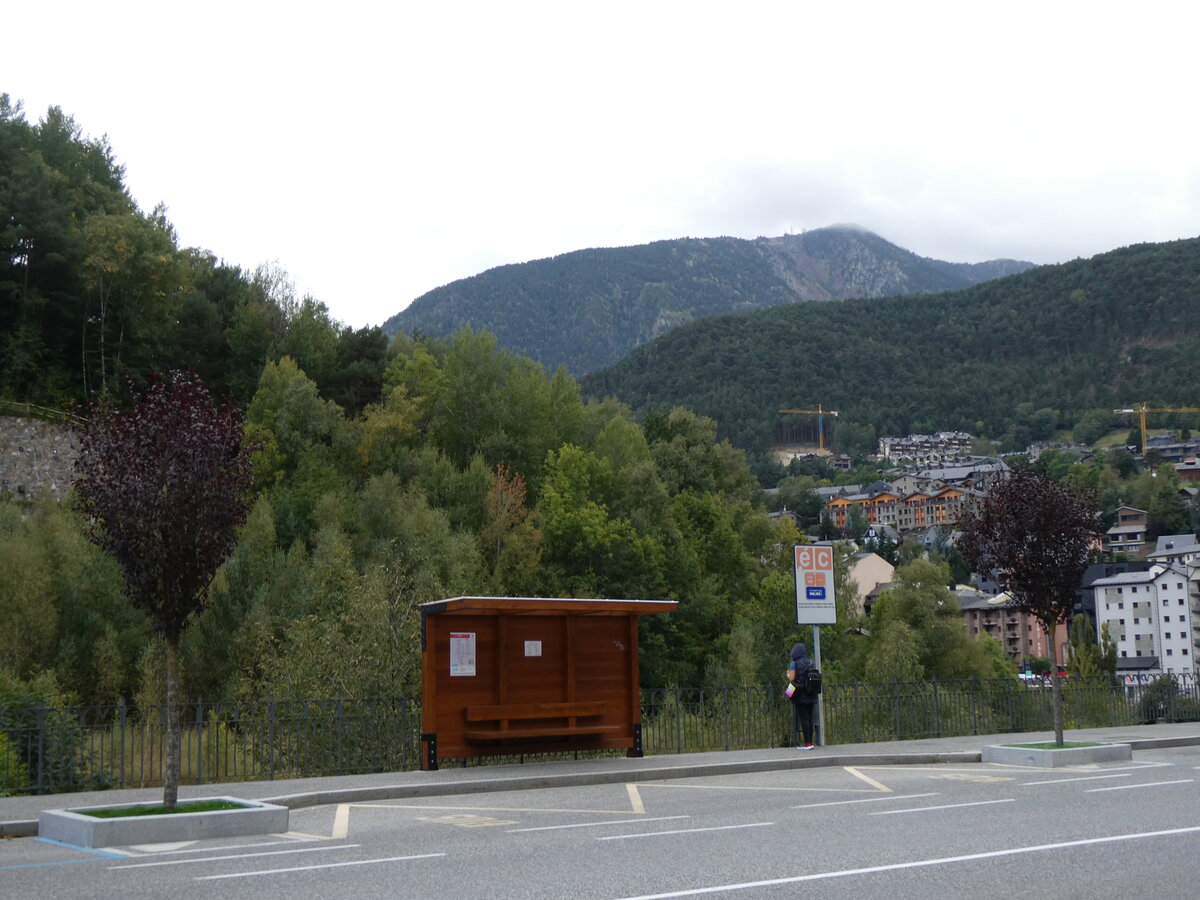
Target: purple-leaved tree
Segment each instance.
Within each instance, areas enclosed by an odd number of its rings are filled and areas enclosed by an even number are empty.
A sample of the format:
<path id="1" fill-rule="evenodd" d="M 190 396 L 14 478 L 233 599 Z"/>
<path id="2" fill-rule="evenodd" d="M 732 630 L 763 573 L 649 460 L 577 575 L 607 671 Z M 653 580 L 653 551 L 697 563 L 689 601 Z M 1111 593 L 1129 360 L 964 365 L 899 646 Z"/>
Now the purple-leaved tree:
<path id="1" fill-rule="evenodd" d="M 1084 573 L 1095 554 L 1098 519 L 1095 502 L 1089 490 L 1051 479 L 1039 471 L 1015 470 L 1007 480 L 992 488 L 978 504 L 968 508 L 958 525 L 963 533 L 957 547 L 976 572 L 993 575 L 1010 596 L 1009 607 L 1035 617 L 1045 631 L 1050 646 L 1053 719 L 1056 745 L 1063 745 L 1062 690 L 1056 667 L 1055 634 L 1057 625 L 1069 620 Z"/>
<path id="2" fill-rule="evenodd" d="M 215 402 L 197 375 L 174 373 L 164 377 L 153 376 L 128 411 L 103 403 L 90 409 L 82 433 L 74 486 L 79 505 L 87 517 L 87 536 L 120 564 L 129 600 L 148 615 L 166 645 L 167 748 L 163 806 L 173 810 L 178 797 L 181 734 L 178 659 L 179 639 L 191 615 L 203 607 L 212 576 L 235 547 L 237 530 L 247 514 L 251 448 L 243 439 L 242 417 L 236 406 Z"/>

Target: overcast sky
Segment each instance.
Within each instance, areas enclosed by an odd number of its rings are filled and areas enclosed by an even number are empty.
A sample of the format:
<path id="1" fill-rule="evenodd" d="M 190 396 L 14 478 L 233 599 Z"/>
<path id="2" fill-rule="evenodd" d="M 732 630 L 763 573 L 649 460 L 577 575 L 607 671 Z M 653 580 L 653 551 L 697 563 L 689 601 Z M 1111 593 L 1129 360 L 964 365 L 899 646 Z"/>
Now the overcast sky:
<path id="1" fill-rule="evenodd" d="M 107 136 L 142 210 L 164 201 L 183 245 L 202 247 L 247 270 L 274 260 L 339 320 L 354 327 L 379 324 L 430 289 L 488 268 L 576 250 L 690 236 L 770 236 L 854 222 L 919 255 L 965 263 L 1006 256 L 1051 264 L 1132 244 L 1200 235 L 1200 125 L 1196 97 L 1200 4 L 1075 2 L 742 2 L 468 3 L 52 2 L 7 4 L 0 61 L 0 86 L 36 122 L 52 104 L 71 114 L 89 137 Z"/>

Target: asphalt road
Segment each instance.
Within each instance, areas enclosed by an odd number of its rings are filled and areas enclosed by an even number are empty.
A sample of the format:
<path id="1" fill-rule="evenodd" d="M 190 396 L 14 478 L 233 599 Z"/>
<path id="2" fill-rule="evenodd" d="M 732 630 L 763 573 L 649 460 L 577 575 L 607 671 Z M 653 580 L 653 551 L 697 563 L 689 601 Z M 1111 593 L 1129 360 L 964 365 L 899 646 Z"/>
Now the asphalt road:
<path id="1" fill-rule="evenodd" d="M 977 764 L 839 767 L 324 806 L 292 811 L 289 835 L 85 851 L 31 838 L 0 842 L 0 897 L 199 897 L 249 895 L 257 897 L 572 898 L 686 897 L 957 898 L 1191 896 L 1200 880 L 1200 746 L 1138 752 L 1133 762 L 1050 770 Z"/>

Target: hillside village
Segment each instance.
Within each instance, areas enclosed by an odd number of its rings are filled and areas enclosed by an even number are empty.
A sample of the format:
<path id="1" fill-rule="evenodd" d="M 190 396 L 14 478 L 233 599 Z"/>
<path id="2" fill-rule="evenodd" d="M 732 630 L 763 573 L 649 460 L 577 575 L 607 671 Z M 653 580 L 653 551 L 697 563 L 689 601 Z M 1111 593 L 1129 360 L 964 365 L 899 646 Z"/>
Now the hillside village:
<path id="1" fill-rule="evenodd" d="M 965 507 L 1005 477 L 1010 467 L 999 457 L 970 456 L 971 435 L 960 432 L 880 438 L 878 459 L 898 464 L 881 479 L 866 485 L 841 485 L 815 488 L 822 501 L 822 522 L 843 537 L 853 537 L 864 549 L 855 554 L 851 575 L 858 588 L 856 607 L 867 615 L 877 598 L 891 586 L 895 567 L 872 549 L 884 544 L 894 548 L 906 539 L 918 541 L 925 552 L 955 543 L 957 522 Z M 1200 636 L 1200 544 L 1195 533 L 1148 537 L 1147 510 L 1122 505 L 1100 541 L 1103 560 L 1086 570 L 1074 613 L 1089 618 L 1099 641 L 1106 629 L 1116 648 L 1118 673 L 1130 679 L 1164 675 L 1194 675 L 1195 638 Z M 1054 659 L 1061 670 L 1067 662 L 1069 624 L 1063 624 L 1051 642 L 1037 619 L 1010 607 L 1008 596 L 986 578 L 974 573 L 972 585 L 958 585 L 954 591 L 969 634 L 995 637 L 1022 671 L 1030 674 L 1037 661 Z M 1183 498 L 1192 502 L 1200 492 L 1200 442 L 1158 435 L 1147 440 L 1162 462 L 1174 465 Z M 1026 456 L 1033 460 L 1051 445 L 1031 447 Z M 1074 448 L 1087 456 L 1087 448 Z"/>

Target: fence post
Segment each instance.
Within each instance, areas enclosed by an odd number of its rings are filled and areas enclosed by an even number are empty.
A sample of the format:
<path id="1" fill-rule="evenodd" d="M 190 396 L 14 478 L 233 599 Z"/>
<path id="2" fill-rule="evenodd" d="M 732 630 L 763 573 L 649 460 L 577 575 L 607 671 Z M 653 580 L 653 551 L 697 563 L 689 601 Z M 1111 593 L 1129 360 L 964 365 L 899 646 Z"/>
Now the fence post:
<path id="1" fill-rule="evenodd" d="M 863 741 L 862 714 L 860 695 L 860 685 L 856 680 L 853 691 L 854 705 L 855 737 L 856 744 Z"/>
<path id="2" fill-rule="evenodd" d="M 725 750 L 730 751 L 729 708 L 730 696 L 728 683 L 723 686 L 724 700 L 724 712 Z"/>
<path id="3" fill-rule="evenodd" d="M 122 696 L 121 701 L 119 719 L 119 739 L 120 743 L 119 760 L 120 766 L 119 770 L 118 787 L 122 790 L 125 786 L 125 740 L 127 716 L 127 708 L 125 698 Z"/>
<path id="4" fill-rule="evenodd" d="M 973 674 L 969 680 L 969 688 L 970 708 L 972 728 L 972 734 L 978 734 L 977 695 L 976 690 L 975 678 Z"/>
<path id="5" fill-rule="evenodd" d="M 898 680 L 893 679 L 893 697 L 894 719 L 894 733 L 895 739 L 904 739 L 901 732 L 900 701 L 900 696 Z"/>
<path id="6" fill-rule="evenodd" d="M 202 699 L 198 698 L 196 702 L 196 711 L 195 715 L 196 731 L 196 779 L 195 784 L 203 784 L 203 708 Z"/>
<path id="7" fill-rule="evenodd" d="M 941 737 L 940 726 L 940 703 L 939 696 L 938 683 L 935 678 L 933 681 L 933 696 L 934 718 L 934 737 Z"/>
<path id="8" fill-rule="evenodd" d="M 401 765 L 401 771 L 407 771 L 407 752 L 409 731 L 408 728 L 408 697 L 404 695 L 401 699 L 400 737 Z"/>
<path id="9" fill-rule="evenodd" d="M 343 703 L 343 699 L 339 697 L 336 703 L 336 770 L 339 775 L 343 773 L 343 716 L 344 710 Z"/>
<path id="10" fill-rule="evenodd" d="M 44 702 L 39 702 L 38 709 L 38 732 L 37 739 L 38 751 L 37 794 L 46 793 L 45 784 L 45 741 L 46 707 Z"/>
<path id="11" fill-rule="evenodd" d="M 677 753 L 682 753 L 682 720 L 683 716 L 682 711 L 682 705 L 680 688 L 676 685 L 674 689 L 676 704 L 676 720 L 677 742 Z"/>
<path id="12" fill-rule="evenodd" d="M 275 705 L 276 701 L 273 697 L 268 704 L 268 741 L 269 749 L 268 780 L 274 780 L 275 764 Z"/>

